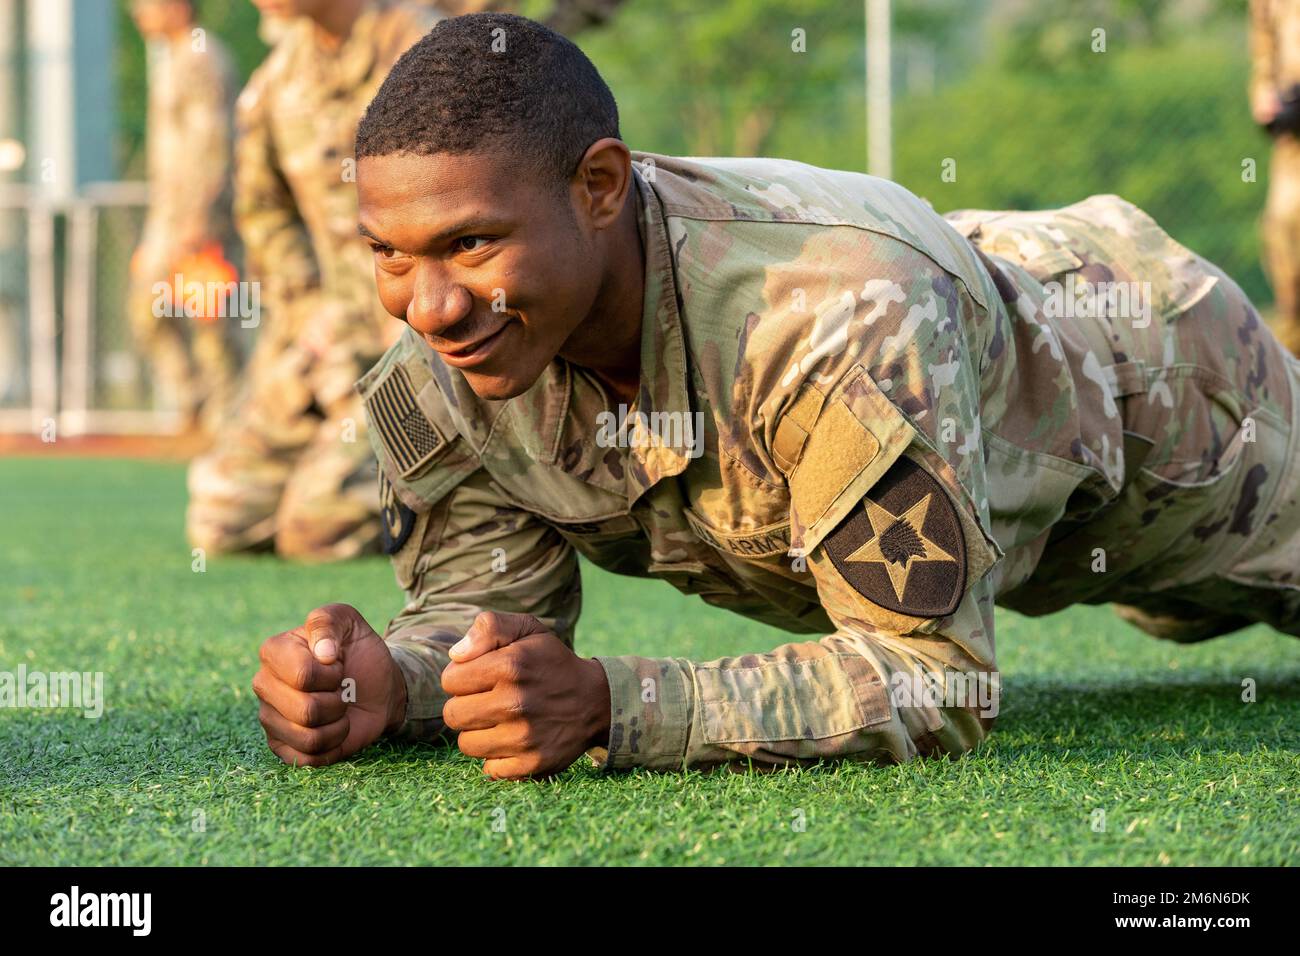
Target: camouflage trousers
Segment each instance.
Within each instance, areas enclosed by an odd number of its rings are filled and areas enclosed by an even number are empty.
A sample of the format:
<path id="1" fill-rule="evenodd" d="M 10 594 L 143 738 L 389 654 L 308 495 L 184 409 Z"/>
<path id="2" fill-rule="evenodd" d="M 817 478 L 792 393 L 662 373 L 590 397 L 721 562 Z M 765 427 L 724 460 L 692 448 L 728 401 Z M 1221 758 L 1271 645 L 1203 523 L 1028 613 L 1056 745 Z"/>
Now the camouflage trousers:
<path id="1" fill-rule="evenodd" d="M 376 466 L 366 434 L 364 407 L 352 384 L 378 357 L 381 347 L 357 350 L 354 343 L 337 342 L 323 348 L 312 346 L 312 337 L 297 335 L 292 327 L 278 328 L 271 322 L 260 338 L 252 359 L 244 392 L 209 452 L 193 461 L 188 474 L 189 499 L 187 530 L 191 543 L 212 553 L 272 550 L 285 557 L 313 561 L 339 560 L 379 551 L 380 533 Z M 329 306 L 315 303 L 310 311 L 329 311 Z"/>
<path id="2" fill-rule="evenodd" d="M 164 406 L 178 410 L 188 427 L 196 426 L 214 434 L 231 410 L 235 397 L 242 354 L 237 345 L 237 317 L 202 320 L 175 314 L 156 314 L 153 281 L 133 277 L 128 288 L 127 310 L 137 348 L 149 362 L 154 378 L 154 387 Z"/>
<path id="3" fill-rule="evenodd" d="M 1300 139 L 1290 135 L 1283 135 L 1275 142 L 1270 163 L 1268 195 L 1261 223 L 1261 235 L 1264 264 L 1274 290 L 1277 313 L 1275 330 L 1281 342 L 1296 355 L 1300 355 Z"/>
<path id="4" fill-rule="evenodd" d="M 1153 314 L 1141 318 L 1079 317 L 1072 322 L 1079 345 L 1095 354 L 1123 425 L 1123 479 L 1119 495 L 1085 517 L 1053 527 L 1031 576 L 998 597 L 998 603 L 1029 614 L 1049 613 L 1075 603 L 1112 603 L 1123 618 L 1158 637 L 1184 642 L 1200 641 L 1260 622 L 1300 637 L 1300 364 L 1272 334 L 1240 287 L 1223 270 L 1170 239 L 1144 212 L 1114 196 L 1098 196 L 1066 208 L 1075 215 L 1050 222 L 1055 249 L 1024 243 L 1033 256 L 1007 254 L 1021 236 L 1044 237 L 1042 213 L 1033 222 L 1013 212 L 983 226 L 976 246 L 996 247 L 1002 255 L 987 258 L 1024 269 L 1046 288 L 1073 272 L 1079 279 L 1150 282 Z"/>

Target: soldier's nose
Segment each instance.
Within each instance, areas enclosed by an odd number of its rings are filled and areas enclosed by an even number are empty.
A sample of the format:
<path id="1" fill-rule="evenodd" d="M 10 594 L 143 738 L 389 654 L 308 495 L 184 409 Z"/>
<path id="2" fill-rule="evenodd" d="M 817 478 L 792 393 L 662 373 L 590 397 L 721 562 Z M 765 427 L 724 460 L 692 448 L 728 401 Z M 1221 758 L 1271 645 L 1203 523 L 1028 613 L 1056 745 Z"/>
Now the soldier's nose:
<path id="1" fill-rule="evenodd" d="M 416 331 L 427 336 L 439 336 L 468 316 L 472 310 L 472 298 L 464 288 L 454 284 L 417 281 L 411 300 L 407 308 L 406 317 L 408 324 Z"/>

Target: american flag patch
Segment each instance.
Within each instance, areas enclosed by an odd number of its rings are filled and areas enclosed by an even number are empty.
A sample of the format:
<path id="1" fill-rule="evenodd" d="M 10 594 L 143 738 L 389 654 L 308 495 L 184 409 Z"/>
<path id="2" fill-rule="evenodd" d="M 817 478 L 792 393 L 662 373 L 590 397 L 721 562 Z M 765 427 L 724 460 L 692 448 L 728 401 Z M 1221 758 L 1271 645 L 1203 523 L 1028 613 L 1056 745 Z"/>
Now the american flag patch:
<path id="1" fill-rule="evenodd" d="M 416 403 L 409 376 L 402 366 L 396 365 L 365 402 L 373 425 L 403 478 L 411 478 L 424 465 L 429 462 L 445 442 Z"/>

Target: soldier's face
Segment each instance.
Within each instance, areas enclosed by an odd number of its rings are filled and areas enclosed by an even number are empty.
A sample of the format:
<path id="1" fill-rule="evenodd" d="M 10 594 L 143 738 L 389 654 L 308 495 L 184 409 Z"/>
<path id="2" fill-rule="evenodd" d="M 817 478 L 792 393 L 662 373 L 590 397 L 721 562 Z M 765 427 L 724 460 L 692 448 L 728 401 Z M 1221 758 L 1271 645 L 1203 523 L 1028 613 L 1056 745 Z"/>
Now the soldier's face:
<path id="1" fill-rule="evenodd" d="M 474 392 L 486 399 L 508 399 L 527 391 L 591 311 L 601 285 L 603 256 L 595 227 L 572 194 L 538 183 L 539 175 L 488 154 L 418 156 L 397 154 L 360 159 L 357 169 L 361 232 L 371 244 L 379 296 L 386 310 L 418 332 L 448 365 L 461 370 Z"/>
<path id="2" fill-rule="evenodd" d="M 173 2 L 159 2 L 159 0 L 145 0 L 132 5 L 131 13 L 139 32 L 147 39 L 164 36 L 170 32 L 188 26 L 193 16 L 188 3 L 177 0 Z"/>

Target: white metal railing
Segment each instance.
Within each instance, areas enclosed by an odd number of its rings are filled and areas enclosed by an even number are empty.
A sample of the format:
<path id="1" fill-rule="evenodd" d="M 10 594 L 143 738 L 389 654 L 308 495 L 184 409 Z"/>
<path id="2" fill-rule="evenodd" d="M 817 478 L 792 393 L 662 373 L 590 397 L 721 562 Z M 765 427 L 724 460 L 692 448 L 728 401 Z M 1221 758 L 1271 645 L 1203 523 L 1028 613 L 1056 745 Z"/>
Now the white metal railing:
<path id="1" fill-rule="evenodd" d="M 56 290 L 54 273 L 55 239 L 54 220 L 56 207 L 38 189 L 16 184 L 0 184 L 0 210 L 17 209 L 26 211 L 27 286 L 26 316 L 29 335 L 29 408 L 0 409 L 0 426 L 6 430 L 39 431 L 45 419 L 53 419 L 57 412 L 57 352 Z"/>
<path id="2" fill-rule="evenodd" d="M 108 207 L 146 208 L 149 192 L 146 184 L 126 182 L 89 183 L 71 200 L 52 199 L 37 186 L 0 183 L 0 211 L 19 209 L 25 213 L 27 274 L 26 324 L 28 331 L 29 394 L 27 407 L 0 408 L 0 431 L 40 432 L 52 420 L 61 434 L 144 432 L 155 433 L 173 431 L 180 422 L 176 411 L 147 409 L 131 410 L 94 408 L 96 378 L 97 290 L 100 215 Z M 60 215 L 66 218 L 62 324 L 63 339 L 61 362 L 59 352 L 58 276 L 56 269 L 56 220 Z"/>

